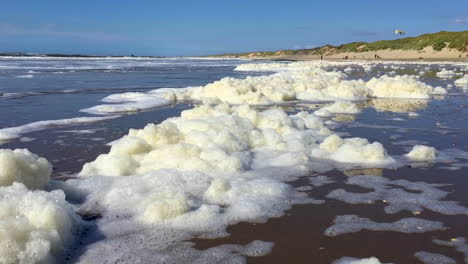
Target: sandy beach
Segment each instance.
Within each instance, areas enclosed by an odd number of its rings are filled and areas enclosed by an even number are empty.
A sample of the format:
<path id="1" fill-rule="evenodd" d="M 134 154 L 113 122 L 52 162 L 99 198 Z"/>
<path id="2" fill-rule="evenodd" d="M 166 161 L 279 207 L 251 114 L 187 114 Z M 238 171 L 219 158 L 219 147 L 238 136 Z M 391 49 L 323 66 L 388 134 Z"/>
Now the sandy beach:
<path id="1" fill-rule="evenodd" d="M 431 47 L 426 47 L 420 51 L 408 50 L 385 50 L 362 52 L 353 52 L 333 54 L 325 54 L 322 58 L 318 55 L 282 55 L 280 50 L 275 56 L 258 56 L 255 52 L 251 53 L 247 56 L 242 56 L 238 58 L 265 60 L 288 60 L 295 61 L 320 60 L 320 59 L 333 61 L 342 60 L 358 60 L 377 61 L 381 60 L 408 61 L 468 61 L 468 51 L 464 52 L 457 50 L 445 48 L 440 51 L 436 51 Z M 378 60 L 376 57 L 378 55 Z"/>

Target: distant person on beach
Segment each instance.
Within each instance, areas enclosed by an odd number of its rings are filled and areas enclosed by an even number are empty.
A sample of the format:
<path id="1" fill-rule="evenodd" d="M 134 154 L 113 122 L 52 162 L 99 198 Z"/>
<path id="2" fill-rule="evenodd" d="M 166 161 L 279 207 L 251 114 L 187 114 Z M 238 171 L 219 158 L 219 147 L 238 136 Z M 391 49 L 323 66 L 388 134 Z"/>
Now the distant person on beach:
<path id="1" fill-rule="evenodd" d="M 323 55 L 322 56 L 321 54 L 320 59 L 323 60 Z"/>

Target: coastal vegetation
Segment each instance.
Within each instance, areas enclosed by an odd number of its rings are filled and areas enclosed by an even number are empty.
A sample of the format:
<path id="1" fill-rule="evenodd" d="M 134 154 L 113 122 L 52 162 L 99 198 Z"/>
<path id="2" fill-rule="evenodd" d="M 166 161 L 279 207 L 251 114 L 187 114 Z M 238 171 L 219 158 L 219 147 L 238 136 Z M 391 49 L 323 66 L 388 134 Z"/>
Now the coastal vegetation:
<path id="1" fill-rule="evenodd" d="M 440 51 L 445 48 L 453 49 L 463 52 L 468 52 L 468 31 L 454 32 L 442 31 L 437 33 L 425 34 L 415 37 L 401 38 L 393 40 L 382 40 L 370 43 L 364 42 L 354 42 L 335 46 L 330 44 L 310 49 L 288 50 L 271 51 L 249 52 L 245 53 L 223 54 L 216 56 L 223 56 L 240 57 L 247 56 L 266 57 L 282 55 L 331 55 L 349 52 L 363 52 L 385 50 L 410 50 L 419 51 L 429 47 L 436 51 Z"/>

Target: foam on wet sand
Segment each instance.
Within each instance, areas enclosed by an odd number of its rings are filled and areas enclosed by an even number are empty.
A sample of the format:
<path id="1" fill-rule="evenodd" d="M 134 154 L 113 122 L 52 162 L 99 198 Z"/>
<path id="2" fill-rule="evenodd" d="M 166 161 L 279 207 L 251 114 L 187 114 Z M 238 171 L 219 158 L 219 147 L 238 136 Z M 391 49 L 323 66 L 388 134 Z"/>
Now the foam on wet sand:
<path id="1" fill-rule="evenodd" d="M 181 89 L 160 88 L 145 93 L 143 92 L 130 92 L 119 94 L 112 94 L 101 100 L 109 104 L 103 104 L 80 110 L 83 112 L 100 115 L 127 112 L 137 112 L 142 110 L 160 107 L 175 103 L 176 95 L 182 93 L 185 89 L 179 88 Z"/>
<path id="2" fill-rule="evenodd" d="M 373 257 L 363 259 L 359 259 L 350 257 L 343 257 L 331 263 L 334 264 L 382 264 L 377 258 Z"/>
<path id="3" fill-rule="evenodd" d="M 343 189 L 332 190 L 326 197 L 339 200 L 351 204 L 365 204 L 374 203 L 378 201 L 384 201 L 385 205 L 384 209 L 386 213 L 393 214 L 406 210 L 415 214 L 420 214 L 424 208 L 441 214 L 450 215 L 468 215 L 468 208 L 465 207 L 454 201 L 448 201 L 442 200 L 450 193 L 437 188 L 444 186 L 439 184 L 432 184 L 421 182 L 412 182 L 405 180 L 391 180 L 381 176 L 361 175 L 347 179 L 346 184 L 355 185 L 374 190 L 367 192 L 349 192 Z"/>
<path id="4" fill-rule="evenodd" d="M 295 203 L 322 203 L 323 201 L 311 199 L 283 182 L 313 170 L 325 171 L 340 163 L 353 164 L 358 163 L 362 166 L 389 166 L 395 162 L 380 144 L 357 138 L 345 139 L 338 138 L 334 144 L 323 143 L 333 134 L 323 123 L 321 119 L 312 114 L 305 112 L 289 115 L 279 108 L 272 108 L 263 111 L 254 109 L 246 105 L 232 106 L 223 104 L 215 106 L 204 105 L 182 112 L 180 117 L 171 118 L 159 124 L 150 124 L 139 130 L 130 130 L 127 135 L 113 143 L 109 153 L 100 155 L 96 160 L 83 166 L 80 179 L 70 180 L 63 187 L 72 198 L 75 193 L 86 194 L 87 198 L 81 210 L 103 213 L 100 230 L 110 237 L 115 237 L 118 233 L 113 226 L 118 222 L 132 230 L 139 226 L 148 227 L 168 228 L 184 237 L 201 232 L 213 237 L 225 234 L 226 226 L 240 221 L 261 222 L 269 218 L 280 216 Z M 157 241 L 162 247 L 176 241 L 161 239 Z M 96 247 L 96 253 L 104 249 Z"/>
<path id="5" fill-rule="evenodd" d="M 420 251 L 415 253 L 415 257 L 419 260 L 425 264 L 456 264 L 455 260 L 449 257 L 440 254 L 427 252 L 425 251 Z"/>
<path id="6" fill-rule="evenodd" d="M 97 122 L 112 119 L 120 116 L 113 115 L 115 116 L 95 117 L 79 117 L 66 119 L 52 120 L 47 120 L 34 122 L 21 126 L 4 128 L 0 129 L 0 141 L 10 140 L 20 138 L 22 134 L 38 131 L 46 129 L 50 127 L 62 126 L 66 126 L 87 123 Z"/>
<path id="7" fill-rule="evenodd" d="M 375 222 L 367 218 L 360 217 L 356 215 L 342 215 L 336 217 L 332 225 L 325 230 L 324 234 L 328 236 L 336 236 L 351 233 L 359 232 L 363 230 L 376 231 L 388 231 L 406 233 L 422 233 L 432 231 L 443 230 L 447 229 L 442 222 L 425 220 L 418 218 L 403 218 L 397 221 L 388 223 L 379 222 Z"/>

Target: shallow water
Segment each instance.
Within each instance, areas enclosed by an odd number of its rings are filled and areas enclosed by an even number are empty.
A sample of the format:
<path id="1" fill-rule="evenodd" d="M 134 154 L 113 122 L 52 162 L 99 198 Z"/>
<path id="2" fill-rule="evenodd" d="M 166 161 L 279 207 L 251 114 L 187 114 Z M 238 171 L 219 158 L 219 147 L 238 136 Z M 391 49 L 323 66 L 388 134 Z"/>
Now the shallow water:
<path id="1" fill-rule="evenodd" d="M 384 211 L 387 202 L 379 200 L 368 204 L 350 204 L 326 196 L 333 190 L 344 189 L 349 192 L 362 193 L 372 191 L 367 188 L 346 183 L 349 179 L 363 175 L 381 176 L 393 180 L 403 179 L 413 182 L 444 184 L 440 189 L 449 193 L 443 200 L 459 202 L 463 206 L 468 207 L 468 195 L 464 192 L 468 186 L 468 148 L 467 91 L 458 87 L 448 88 L 448 95 L 430 100 L 412 99 L 373 99 L 359 102 L 362 112 L 357 115 L 339 115 L 332 117 L 334 130 L 339 133 L 381 142 L 390 154 L 400 156 L 406 153 L 416 144 L 428 145 L 447 153 L 458 153 L 458 159 L 448 162 L 411 163 L 396 169 L 372 168 L 340 171 L 335 169 L 321 174 L 333 182 L 314 187 L 309 180 L 319 174 L 305 175 L 289 183 L 314 198 L 324 200 L 324 204 L 306 204 L 296 205 L 279 218 L 271 218 L 265 223 L 239 223 L 228 227 L 229 237 L 210 239 L 197 238 L 190 240 L 195 243 L 194 248 L 202 250 L 226 244 L 245 245 L 257 239 L 275 243 L 270 254 L 258 257 L 247 257 L 247 263 L 329 263 L 344 256 L 363 258 L 375 256 L 385 263 L 419 263 L 414 254 L 420 250 L 452 257 L 458 263 L 463 263 L 465 256 L 451 247 L 437 245 L 431 241 L 435 238 L 445 240 L 457 237 L 468 238 L 467 215 L 446 215 L 425 209 L 417 212 L 402 211 L 391 215 Z M 0 93 L 5 94 L 0 100 L 0 106 L 5 114 L 0 117 L 0 128 L 20 125 L 41 120 L 87 116 L 78 110 L 98 104 L 100 99 L 110 94 L 126 91 L 142 91 L 164 87 L 182 87 L 203 85 L 227 76 L 242 78 L 249 75 L 260 75 L 269 73 L 241 72 L 232 71 L 240 61 L 168 60 L 144 61 L 134 60 L 90 60 L 0 59 Z M 182 111 L 193 107 L 193 103 L 182 103 L 130 114 L 125 114 L 120 118 L 94 123 L 52 128 L 22 135 L 21 139 L 3 143 L 2 148 L 27 148 L 38 155 L 46 157 L 54 166 L 53 178 L 62 179 L 75 176 L 86 162 L 94 161 L 98 155 L 110 151 L 106 143 L 121 138 L 131 128 L 142 128 L 148 123 L 159 123 L 170 117 L 179 116 Z M 353 214 L 378 222 L 394 222 L 402 218 L 413 217 L 442 222 L 449 229 L 412 234 L 384 231 L 363 231 L 330 237 L 323 234 L 331 226 L 336 216 Z M 422 68 L 431 67 L 419 80 L 434 87 L 453 84 L 454 79 L 440 79 L 434 75 L 440 68 L 451 68 L 461 71 L 467 71 L 465 67 L 433 64 L 429 65 L 404 64 L 405 69 L 395 69 L 397 64 L 378 65 L 368 72 L 351 65 L 354 71 L 348 71 L 349 79 L 367 79 L 393 71 L 397 74 L 417 74 Z M 301 110 L 311 111 L 322 104 L 300 102 L 279 106 L 289 113 L 295 113 Z M 85 249 L 80 243 L 91 243 L 85 234 L 67 259 L 71 262 L 77 261 Z M 350 65 L 331 65 L 328 70 L 344 70 Z M 418 112 L 418 116 L 409 116 L 408 112 Z M 17 78 L 30 74 L 32 78 Z M 16 95 L 4 96 L 7 93 L 20 93 Z"/>

